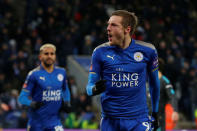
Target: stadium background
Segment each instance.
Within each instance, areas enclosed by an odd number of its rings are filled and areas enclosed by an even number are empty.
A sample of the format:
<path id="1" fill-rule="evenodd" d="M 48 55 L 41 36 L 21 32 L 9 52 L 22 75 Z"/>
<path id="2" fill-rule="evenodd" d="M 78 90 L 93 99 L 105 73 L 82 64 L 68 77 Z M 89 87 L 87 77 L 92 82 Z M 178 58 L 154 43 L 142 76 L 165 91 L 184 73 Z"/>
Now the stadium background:
<path id="1" fill-rule="evenodd" d="M 57 45 L 57 65 L 65 67 L 68 71 L 69 77 L 69 86 L 71 89 L 72 97 L 73 113 L 69 114 L 62 113 L 62 119 L 63 123 L 66 128 L 94 129 L 98 129 L 99 123 L 99 106 L 95 106 L 94 102 L 99 100 L 86 96 L 84 91 L 87 80 L 83 80 L 84 83 L 80 83 L 81 78 L 76 77 L 82 75 L 87 76 L 88 64 L 90 60 L 90 56 L 94 48 L 107 40 L 106 35 L 106 24 L 110 13 L 117 9 L 124 9 L 135 12 L 139 19 L 139 25 L 133 38 L 153 43 L 157 48 L 159 56 L 166 61 L 166 65 L 164 74 L 169 78 L 174 85 L 178 102 L 178 111 L 180 115 L 180 119 L 175 129 L 196 129 L 195 118 L 194 112 L 197 106 L 197 36 L 196 38 L 197 30 L 197 1 L 193 0 L 159 0 L 155 1 L 141 0 L 66 0 L 0 0 L 0 106 L 0 128 L 26 128 L 27 116 L 26 112 L 17 101 L 17 97 L 20 91 L 26 76 L 29 71 L 39 64 L 38 58 L 39 47 L 44 43 L 49 42 Z M 74 69 L 69 67 L 75 67 L 79 72 L 73 72 Z"/>

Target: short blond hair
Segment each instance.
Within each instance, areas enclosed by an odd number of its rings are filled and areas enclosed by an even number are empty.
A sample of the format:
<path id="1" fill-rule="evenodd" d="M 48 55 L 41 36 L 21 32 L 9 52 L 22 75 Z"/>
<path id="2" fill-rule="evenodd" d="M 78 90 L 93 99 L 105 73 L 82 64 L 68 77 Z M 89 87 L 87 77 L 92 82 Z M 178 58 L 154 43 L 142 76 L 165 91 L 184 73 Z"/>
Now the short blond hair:
<path id="1" fill-rule="evenodd" d="M 56 53 L 56 46 L 50 43 L 47 43 L 43 45 L 40 47 L 40 53 L 46 48 L 53 48 Z"/>

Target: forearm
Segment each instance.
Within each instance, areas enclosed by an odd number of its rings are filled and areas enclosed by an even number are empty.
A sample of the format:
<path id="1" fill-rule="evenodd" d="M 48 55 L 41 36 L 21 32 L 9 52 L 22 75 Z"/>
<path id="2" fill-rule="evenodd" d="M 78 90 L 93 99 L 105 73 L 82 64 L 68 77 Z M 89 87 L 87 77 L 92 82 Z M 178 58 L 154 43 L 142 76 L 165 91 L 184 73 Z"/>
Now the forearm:
<path id="1" fill-rule="evenodd" d="M 70 102 L 70 93 L 69 88 L 64 89 L 66 90 L 62 90 L 62 97 L 65 103 L 66 102 Z"/>
<path id="2" fill-rule="evenodd" d="M 171 103 L 174 110 L 175 111 L 177 112 L 178 110 L 177 105 L 177 101 L 174 95 L 172 99 L 171 97 Z"/>
<path id="3" fill-rule="evenodd" d="M 170 100 L 170 102 L 175 112 L 176 110 L 177 112 L 177 100 L 175 94 L 175 92 L 172 86 L 170 88 L 166 88 L 168 96 L 168 97 Z"/>
<path id="4" fill-rule="evenodd" d="M 60 111 L 65 111 L 67 113 L 71 112 L 72 110 L 70 99 L 70 91 L 68 87 L 68 85 L 65 86 L 67 87 L 63 90 L 62 91 L 62 96 L 63 100 L 62 105 L 60 109 Z"/>
<path id="5" fill-rule="evenodd" d="M 160 89 L 160 81 L 158 77 L 158 72 L 157 70 L 151 73 L 151 75 L 150 80 L 149 78 L 150 91 L 152 103 L 152 111 L 154 112 L 158 112 L 159 106 Z"/>
<path id="6" fill-rule="evenodd" d="M 32 102 L 33 101 L 28 98 L 29 96 L 29 92 L 27 92 L 23 90 L 22 90 L 18 98 L 18 101 L 23 105 L 30 106 Z"/>
<path id="7" fill-rule="evenodd" d="M 93 89 L 95 85 L 95 84 L 100 78 L 100 76 L 95 73 L 89 73 L 88 82 L 87 87 L 86 85 L 86 90 L 88 95 L 91 96 L 93 95 Z"/>
<path id="8" fill-rule="evenodd" d="M 152 91 L 152 97 L 151 95 L 152 101 L 152 111 L 154 112 L 158 112 L 159 106 L 159 96 L 160 98 L 159 91 L 160 93 L 159 89 L 155 89 L 155 87 Z"/>

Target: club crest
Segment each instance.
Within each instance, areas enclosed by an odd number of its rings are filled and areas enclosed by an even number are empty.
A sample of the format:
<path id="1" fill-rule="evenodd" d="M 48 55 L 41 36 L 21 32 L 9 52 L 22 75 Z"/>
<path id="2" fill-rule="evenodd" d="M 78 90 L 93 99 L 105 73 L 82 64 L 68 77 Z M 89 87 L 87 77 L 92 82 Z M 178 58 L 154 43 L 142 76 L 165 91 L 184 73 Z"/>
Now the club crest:
<path id="1" fill-rule="evenodd" d="M 63 81 L 63 77 L 64 78 L 62 74 L 58 74 L 57 77 L 57 78 L 59 81 Z"/>
<path id="2" fill-rule="evenodd" d="M 135 52 L 134 55 L 134 59 L 138 62 L 142 61 L 143 59 L 143 54 L 140 52 Z"/>

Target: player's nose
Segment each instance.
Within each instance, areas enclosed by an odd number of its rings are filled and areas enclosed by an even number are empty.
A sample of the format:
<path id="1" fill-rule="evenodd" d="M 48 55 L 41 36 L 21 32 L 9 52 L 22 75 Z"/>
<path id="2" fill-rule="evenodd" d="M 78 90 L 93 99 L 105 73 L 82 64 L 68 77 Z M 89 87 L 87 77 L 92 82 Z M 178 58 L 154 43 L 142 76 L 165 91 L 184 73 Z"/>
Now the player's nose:
<path id="1" fill-rule="evenodd" d="M 111 30 L 111 26 L 109 24 L 107 27 L 107 31 L 110 31 Z"/>

